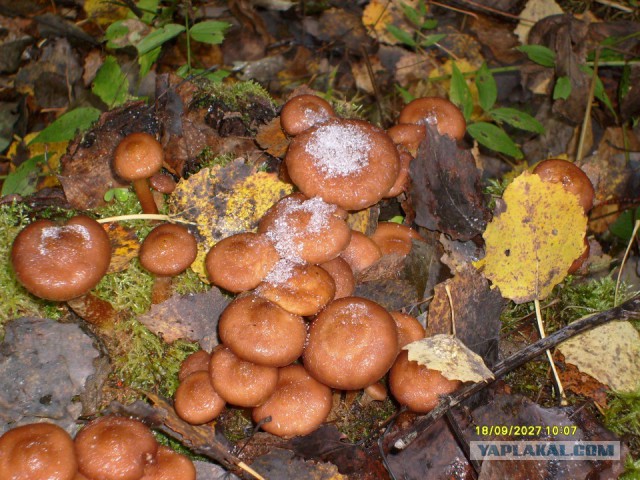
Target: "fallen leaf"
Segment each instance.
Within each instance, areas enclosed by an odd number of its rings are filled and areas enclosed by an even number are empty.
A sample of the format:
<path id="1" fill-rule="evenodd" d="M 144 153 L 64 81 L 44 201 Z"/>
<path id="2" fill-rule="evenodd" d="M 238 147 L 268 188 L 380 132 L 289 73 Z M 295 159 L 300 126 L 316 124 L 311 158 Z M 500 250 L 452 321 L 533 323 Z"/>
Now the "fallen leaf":
<path id="1" fill-rule="evenodd" d="M 529 0 L 524 8 L 520 13 L 520 20 L 514 32 L 519 39 L 521 44 L 527 44 L 530 30 L 536 22 L 546 17 L 564 13 L 561 7 L 553 0 Z"/>
<path id="2" fill-rule="evenodd" d="M 538 175 L 523 172 L 504 191 L 503 199 L 506 205 L 506 211 L 496 215 L 488 225 L 483 235 L 486 243 L 486 257 L 481 261 L 484 275 L 498 287 L 504 297 L 519 303 L 546 298 L 557 284 L 566 277 L 568 268 L 583 252 L 587 220 L 575 194 L 567 192 L 560 184 L 542 181 Z"/>
<path id="3" fill-rule="evenodd" d="M 484 363 L 481 357 L 469 349 L 458 339 L 450 335 L 439 334 L 407 344 L 403 349 L 408 351 L 408 361 L 415 361 L 419 364 L 427 367 L 432 370 L 440 371 L 444 377 L 450 380 L 458 380 L 464 382 L 478 382 L 495 378 L 492 373 Z"/>
<path id="4" fill-rule="evenodd" d="M 321 463 L 305 460 L 295 455 L 295 453 L 290 451 L 278 448 L 274 448 L 268 453 L 254 459 L 250 466 L 266 478 L 270 478 L 282 480 L 294 480 L 303 478 L 310 480 L 345 480 L 346 478 L 338 472 L 337 466 L 327 463 Z"/>
<path id="5" fill-rule="evenodd" d="M 111 222 L 103 225 L 103 227 L 109 236 L 112 249 L 112 254 L 108 272 L 106 273 L 112 273 L 124 271 L 128 268 L 130 261 L 137 257 L 141 246 L 141 244 L 134 230 L 123 226 L 116 222 Z"/>
<path id="6" fill-rule="evenodd" d="M 627 321 L 614 321 L 598 327 L 576 336 L 560 344 L 558 348 L 564 356 L 566 362 L 577 366 L 581 372 L 585 372 L 613 390 L 623 392 L 635 391 L 640 383 L 640 333 Z"/>
<path id="7" fill-rule="evenodd" d="M 607 407 L 607 395 L 609 388 L 591 376 L 582 372 L 574 365 L 565 362 L 564 356 L 557 349 L 553 356 L 560 362 L 564 364 L 564 368 L 558 369 L 558 374 L 561 382 L 565 390 L 570 391 L 589 399 L 593 400 L 599 407 L 603 409 Z"/>
<path id="8" fill-rule="evenodd" d="M 288 147 L 289 141 L 282 129 L 280 123 L 280 117 L 276 117 L 270 121 L 270 122 L 259 127 L 255 138 L 258 145 L 268 153 L 274 157 L 283 158 L 286 153 Z"/>

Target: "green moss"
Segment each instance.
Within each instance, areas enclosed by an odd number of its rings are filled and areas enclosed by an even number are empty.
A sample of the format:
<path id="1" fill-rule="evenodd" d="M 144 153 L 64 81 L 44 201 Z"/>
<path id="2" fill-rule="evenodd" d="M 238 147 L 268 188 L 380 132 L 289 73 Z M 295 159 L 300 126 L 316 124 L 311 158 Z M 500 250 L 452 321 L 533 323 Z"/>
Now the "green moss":
<path id="1" fill-rule="evenodd" d="M 237 156 L 232 153 L 228 153 L 220 155 L 215 152 L 212 148 L 207 146 L 201 152 L 198 156 L 198 169 L 200 170 L 204 168 L 216 166 L 224 167 L 233 161 Z"/>
<path id="2" fill-rule="evenodd" d="M 174 393 L 178 386 L 178 371 L 183 360 L 190 354 L 198 350 L 199 344 L 180 340 L 167 345 L 160 337 L 155 335 L 137 320 L 132 319 L 120 322 L 116 326 L 116 336 L 119 340 L 117 347 L 118 352 L 113 352 L 112 359 L 114 365 L 113 374 L 125 385 L 131 388 L 155 392 L 166 397 L 171 397 Z"/>
<path id="3" fill-rule="evenodd" d="M 629 438 L 630 447 L 633 453 L 636 457 L 640 457 L 640 384 L 634 392 L 612 392 L 609 396 L 608 406 L 604 413 L 604 420 L 607 427 L 619 435 Z"/>
<path id="4" fill-rule="evenodd" d="M 104 276 L 95 288 L 93 293 L 97 296 L 111 303 L 116 310 L 121 311 L 128 311 L 134 314 L 141 314 L 146 312 L 150 308 L 151 302 L 151 294 L 153 283 L 153 276 L 143 268 L 141 266 L 137 258 L 134 258 L 127 269 L 121 272 L 111 273 Z"/>
<path id="5" fill-rule="evenodd" d="M 349 441 L 354 443 L 377 436 L 380 426 L 396 412 L 396 406 L 388 396 L 384 401 L 373 401 L 367 404 L 363 405 L 359 402 L 354 402 L 348 406 L 343 404 L 337 411 L 338 418 L 335 422 L 336 426 L 342 433 L 348 437 Z"/>
<path id="6" fill-rule="evenodd" d="M 161 432 L 155 431 L 154 429 L 153 433 L 155 437 L 157 442 L 161 445 L 168 447 L 178 453 L 186 456 L 193 460 L 205 461 L 206 462 L 210 461 L 209 459 L 203 456 L 194 453 L 183 445 L 178 441 Z"/>
<path id="7" fill-rule="evenodd" d="M 251 420 L 249 410 L 234 408 L 227 408 L 216 420 L 221 427 L 225 437 L 230 441 L 234 443 L 246 438 L 253 431 L 254 426 Z"/>
<path id="8" fill-rule="evenodd" d="M 185 295 L 206 292 L 211 287 L 201 280 L 198 274 L 190 269 L 173 278 L 172 287 L 174 293 L 180 295 Z"/>
<path id="9" fill-rule="evenodd" d="M 231 83 L 217 82 L 204 82 L 200 84 L 201 88 L 201 92 L 196 99 L 196 105 L 207 104 L 214 98 L 223 103 L 232 111 L 243 112 L 250 109 L 251 105 L 257 102 L 269 107 L 275 108 L 275 104 L 271 96 L 267 90 L 259 84 L 253 81 L 246 81 L 242 82 Z"/>
<path id="10" fill-rule="evenodd" d="M 625 470 L 623 474 L 619 478 L 619 480 L 636 480 L 640 479 L 640 458 L 634 460 L 632 456 L 627 456 L 625 463 Z"/>
<path id="11" fill-rule="evenodd" d="M 9 320 L 22 316 L 39 316 L 57 319 L 63 314 L 57 303 L 40 299 L 28 293 L 16 279 L 10 260 L 10 253 L 13 242 L 18 233 L 30 222 L 28 215 L 28 207 L 23 204 L 14 203 L 10 204 L 0 205 L 0 293 L 0 339 L 4 334 L 4 326 Z"/>
<path id="12" fill-rule="evenodd" d="M 614 307 L 614 298 L 615 294 L 616 280 L 610 276 L 586 282 L 580 282 L 574 277 L 568 277 L 561 288 L 558 291 L 558 297 L 561 305 L 557 308 L 558 314 L 562 320 L 568 323 L 584 316 L 594 313 L 610 309 Z M 628 286 L 623 283 L 620 287 L 618 296 L 620 302 L 631 297 L 632 293 Z"/>
<path id="13" fill-rule="evenodd" d="M 122 200 L 113 199 L 101 207 L 92 210 L 91 212 L 99 218 L 115 217 L 115 216 L 139 214 L 143 213 L 139 201 L 133 192 L 129 191 L 128 195 L 124 196 Z M 134 230 L 137 236 L 142 239 L 158 224 L 146 220 L 132 220 L 130 221 L 122 221 L 118 223 L 122 226 Z M 164 210 L 159 213 L 166 213 Z"/>

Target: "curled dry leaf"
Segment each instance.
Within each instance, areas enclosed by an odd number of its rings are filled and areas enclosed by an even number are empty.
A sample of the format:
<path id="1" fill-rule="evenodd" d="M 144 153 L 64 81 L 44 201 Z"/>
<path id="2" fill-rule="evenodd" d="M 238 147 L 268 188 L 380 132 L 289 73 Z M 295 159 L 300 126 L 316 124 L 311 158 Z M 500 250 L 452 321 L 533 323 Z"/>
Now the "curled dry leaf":
<path id="1" fill-rule="evenodd" d="M 408 350 L 408 359 L 433 370 L 440 371 L 444 377 L 450 380 L 458 380 L 464 382 L 478 382 L 494 378 L 493 374 L 484 363 L 481 357 L 473 352 L 458 339 L 449 335 L 441 334 L 422 339 L 409 344 L 402 349 Z"/>

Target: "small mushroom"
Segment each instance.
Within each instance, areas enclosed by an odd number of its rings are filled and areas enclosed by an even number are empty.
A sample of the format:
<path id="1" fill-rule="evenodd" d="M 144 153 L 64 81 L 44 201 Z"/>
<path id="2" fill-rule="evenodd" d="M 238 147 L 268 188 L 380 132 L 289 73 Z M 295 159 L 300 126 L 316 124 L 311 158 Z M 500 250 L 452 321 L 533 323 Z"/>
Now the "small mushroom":
<path id="1" fill-rule="evenodd" d="M 70 219 L 62 226 L 50 220 L 38 220 L 25 227 L 15 238 L 11 252 L 11 262 L 17 278 L 30 293 L 45 299 L 57 301 L 66 301 L 83 295 L 93 289 L 107 272 L 111 258 L 111 244 L 108 236 L 100 224 L 86 216 L 79 215 Z"/>
<path id="2" fill-rule="evenodd" d="M 155 462 L 158 445 L 150 429 L 141 422 L 134 419 L 112 415 L 107 415 L 91 421 L 78 433 L 75 439 L 76 454 L 80 473 L 91 479 L 110 480 L 139 480 L 142 476 L 147 465 Z"/>
<path id="3" fill-rule="evenodd" d="M 301 317 L 285 310 L 267 299 L 254 295 L 239 296 L 224 310 L 220 317 L 218 327 L 220 340 L 239 358 L 260 365 L 275 367 L 283 367 L 295 361 L 302 353 L 306 337 L 306 325 Z"/>
<path id="4" fill-rule="evenodd" d="M 196 470 L 192 461 L 184 455 L 178 453 L 168 447 L 160 446 L 157 453 L 156 462 L 145 467 L 144 474 L 140 480 L 196 480 Z"/>
<path id="5" fill-rule="evenodd" d="M 350 266 L 355 274 L 365 270 L 377 262 L 383 256 L 380 248 L 371 238 L 360 232 L 356 231 L 352 231 L 350 243 L 340 255 Z"/>
<path id="6" fill-rule="evenodd" d="M 356 390 L 367 387 L 384 376 L 393 363 L 398 351 L 398 334 L 396 325 L 390 314 L 381 306 L 370 300 L 357 297 L 346 297 L 332 302 L 319 313 L 311 324 L 306 347 L 303 354 L 304 366 L 315 379 L 330 387 L 345 390 Z"/>
<path id="7" fill-rule="evenodd" d="M 378 245 L 383 255 L 396 254 L 406 256 L 411 250 L 413 240 L 424 242 L 424 239 L 420 236 L 418 232 L 405 225 L 392 222 L 379 222 L 375 231 L 370 237 L 372 241 Z"/>
<path id="8" fill-rule="evenodd" d="M 239 359 L 227 346 L 220 345 L 214 349 L 211 360 L 209 372 L 212 384 L 217 393 L 226 401 L 231 404 L 242 407 L 253 407 L 258 406 L 265 402 L 274 391 L 278 380 L 278 368 L 259 365 Z"/>
<path id="9" fill-rule="evenodd" d="M 33 423 L 14 428 L 4 433 L 0 438 L 0 479 L 7 480 L 73 480 L 77 472 L 78 465 L 76 460 L 73 440 L 65 430 L 55 424 L 47 423 Z"/>
<path id="10" fill-rule="evenodd" d="M 164 153 L 161 145 L 151 134 L 138 132 L 127 135 L 118 145 L 115 150 L 113 167 L 116 174 L 124 180 L 131 181 L 144 213 L 157 214 L 158 209 L 149 187 L 148 178 L 161 170 L 164 159 Z"/>
<path id="11" fill-rule="evenodd" d="M 328 272 L 333 279 L 336 286 L 334 298 L 335 299 L 351 296 L 353 294 L 355 287 L 355 278 L 352 270 L 349 264 L 342 257 L 338 257 L 322 264 L 318 265 Z"/>
<path id="12" fill-rule="evenodd" d="M 396 324 L 398 331 L 398 348 L 401 349 L 408 344 L 421 339 L 425 337 L 425 329 L 417 319 L 413 316 L 396 311 L 390 313 Z"/>
<path id="13" fill-rule="evenodd" d="M 544 181 L 561 184 L 565 190 L 577 196 L 580 204 L 583 207 L 585 215 L 590 211 L 593 206 L 595 195 L 595 190 L 589 178 L 580 167 L 569 161 L 558 159 L 547 159 L 537 164 L 532 172 L 536 174 Z"/>
<path id="14" fill-rule="evenodd" d="M 161 193 L 166 194 L 171 194 L 175 189 L 177 185 L 176 182 L 171 175 L 164 173 L 156 173 L 150 177 L 149 182 L 150 186 L 155 190 Z"/>
<path id="15" fill-rule="evenodd" d="M 332 407 L 332 396 L 331 389 L 311 377 L 302 365 L 290 365 L 280 369 L 279 379 L 275 391 L 264 404 L 258 407 L 254 408 L 252 414 L 254 421 L 259 422 L 267 417 L 271 416 L 271 421 L 262 424 L 262 428 L 269 433 L 286 438 L 301 435 L 306 435 L 317 429 L 326 419 Z"/>
<path id="16" fill-rule="evenodd" d="M 424 124 L 405 123 L 401 123 L 390 127 L 387 131 L 387 133 L 396 144 L 404 146 L 413 157 L 415 157 L 421 142 L 425 140 L 426 136 L 426 128 Z"/>
<path id="17" fill-rule="evenodd" d="M 440 135 L 447 135 L 458 141 L 462 140 L 466 131 L 466 122 L 464 116 L 458 107 L 451 102 L 441 97 L 423 97 L 414 99 L 410 102 L 402 109 L 398 118 L 398 124 L 435 125 Z"/>
<path id="18" fill-rule="evenodd" d="M 181 382 L 176 391 L 174 397 L 174 408 L 179 417 L 190 424 L 197 425 L 203 424 L 212 421 L 221 413 L 225 406 L 225 402 L 218 394 L 212 385 L 208 371 L 196 371 L 189 375 Z"/>
<path id="19" fill-rule="evenodd" d="M 181 363 L 178 375 L 178 379 L 181 383 L 188 375 L 197 371 L 208 371 L 211 354 L 204 350 L 198 350 L 187 357 Z"/>
<path id="20" fill-rule="evenodd" d="M 335 116 L 334 110 L 330 104 L 319 96 L 308 94 L 302 94 L 292 98 L 285 103 L 280 114 L 280 120 L 282 128 L 288 135 L 295 136 L 312 127 L 323 123 Z"/>

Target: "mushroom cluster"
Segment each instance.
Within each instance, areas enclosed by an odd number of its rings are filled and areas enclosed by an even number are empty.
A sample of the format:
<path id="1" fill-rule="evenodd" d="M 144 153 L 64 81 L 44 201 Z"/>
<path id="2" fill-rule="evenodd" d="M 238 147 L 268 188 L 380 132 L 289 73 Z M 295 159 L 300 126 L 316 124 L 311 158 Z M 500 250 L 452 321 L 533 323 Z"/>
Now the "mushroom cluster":
<path id="1" fill-rule="evenodd" d="M 0 436 L 0 478 L 18 480 L 154 480 L 168 479 L 195 480 L 197 471 L 189 458 L 157 443 L 151 430 L 139 420 L 111 415 L 107 415 L 91 421 L 72 439 L 67 432 L 55 424 L 47 423 L 34 423 L 14 428 Z"/>

